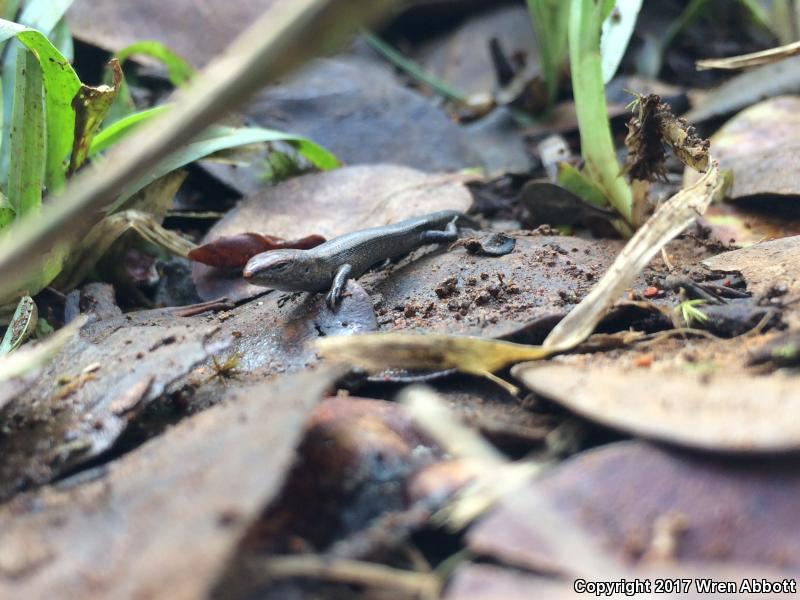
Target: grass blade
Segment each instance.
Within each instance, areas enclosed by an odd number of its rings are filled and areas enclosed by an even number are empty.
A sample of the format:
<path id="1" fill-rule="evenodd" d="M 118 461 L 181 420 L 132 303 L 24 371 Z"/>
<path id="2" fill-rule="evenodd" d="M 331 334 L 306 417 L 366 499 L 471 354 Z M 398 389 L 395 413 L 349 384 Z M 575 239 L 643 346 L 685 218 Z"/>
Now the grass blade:
<path id="1" fill-rule="evenodd" d="M 622 175 L 622 170 L 617 160 L 608 117 L 600 49 L 600 35 L 602 23 L 613 4 L 607 2 L 597 3 L 593 0 L 572 0 L 569 37 L 573 90 L 581 138 L 582 153 L 585 160 L 587 172 L 603 190 L 610 203 L 628 223 L 632 223 L 632 208 L 633 200 L 630 187 Z"/>
<path id="2" fill-rule="evenodd" d="M 607 85 L 615 75 L 623 58 L 635 28 L 639 13 L 642 7 L 643 0 L 617 0 L 615 10 L 603 23 L 601 43 L 602 66 L 604 81 Z"/>
<path id="3" fill-rule="evenodd" d="M 27 0 L 24 4 L 23 10 L 20 16 L 20 22 L 43 33 L 48 36 L 53 31 L 64 16 L 74 0 Z"/>
<path id="4" fill-rule="evenodd" d="M 183 58 L 160 42 L 156 41 L 140 41 L 125 48 L 116 53 L 116 57 L 122 64 L 129 58 L 134 55 L 145 55 L 155 59 L 163 64 L 167 69 L 168 78 L 174 86 L 180 87 L 189 83 L 195 74 L 195 69 Z"/>
<path id="5" fill-rule="evenodd" d="M 165 113 L 171 109 L 171 105 L 162 105 L 131 114 L 116 121 L 98 133 L 92 141 L 89 152 L 90 158 L 106 150 L 120 141 L 126 136 L 133 132 L 137 128 L 150 120 Z"/>
<path id="6" fill-rule="evenodd" d="M 11 156 L 8 188 L 10 204 L 18 217 L 38 214 L 41 208 L 42 192 L 45 176 L 46 143 L 42 72 L 35 57 L 29 51 L 17 54 L 16 82 L 12 112 L 11 135 L 10 142 Z"/>
<path id="7" fill-rule="evenodd" d="M 209 129 L 198 140 L 188 144 L 168 157 L 143 176 L 131 183 L 121 194 L 119 198 L 108 211 L 114 212 L 126 207 L 127 201 L 143 188 L 169 173 L 196 161 L 221 151 L 237 147 L 261 143 L 281 141 L 296 145 L 298 152 L 320 169 L 334 169 L 340 164 L 334 155 L 320 146 L 304 138 L 272 130 L 259 128 L 237 128 L 218 126 Z"/>

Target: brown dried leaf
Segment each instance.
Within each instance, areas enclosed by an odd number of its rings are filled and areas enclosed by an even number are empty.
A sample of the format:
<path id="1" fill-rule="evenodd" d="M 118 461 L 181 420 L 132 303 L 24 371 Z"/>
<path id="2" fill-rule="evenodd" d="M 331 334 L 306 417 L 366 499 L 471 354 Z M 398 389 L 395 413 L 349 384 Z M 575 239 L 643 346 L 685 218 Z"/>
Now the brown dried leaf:
<path id="1" fill-rule="evenodd" d="M 606 365 L 532 364 L 516 366 L 511 372 L 531 390 L 593 421 L 632 434 L 690 447 L 729 452 L 751 453 L 783 451 L 800 449 L 800 424 L 790 416 L 800 411 L 800 378 L 790 375 L 756 376 L 740 372 L 700 373 L 674 368 L 661 370 L 617 367 Z"/>

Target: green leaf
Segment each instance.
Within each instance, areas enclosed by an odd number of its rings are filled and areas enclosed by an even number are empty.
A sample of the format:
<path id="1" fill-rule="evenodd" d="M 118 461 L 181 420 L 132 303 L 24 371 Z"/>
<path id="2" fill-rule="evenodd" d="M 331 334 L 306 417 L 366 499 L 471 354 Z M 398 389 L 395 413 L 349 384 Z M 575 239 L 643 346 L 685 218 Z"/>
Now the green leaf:
<path id="1" fill-rule="evenodd" d="M 9 225 L 13 222 L 16 214 L 10 202 L 6 196 L 0 192 L 0 233 Z"/>
<path id="2" fill-rule="evenodd" d="M 67 162 L 73 146 L 75 117 L 72 102 L 81 87 L 81 82 L 70 64 L 42 33 L 9 21 L 0 20 L 0 43 L 15 36 L 38 60 L 44 82 L 47 131 L 47 151 L 45 171 L 45 184 L 51 193 L 57 193 L 65 186 Z"/>
<path id="3" fill-rule="evenodd" d="M 168 111 L 172 107 L 169 105 L 162 105 L 131 114 L 116 121 L 99 132 L 94 138 L 90 147 L 89 154 L 90 158 L 104 151 L 121 140 L 127 135 L 136 129 L 140 125 Z"/>
<path id="4" fill-rule="evenodd" d="M 561 67 L 566 57 L 570 8 L 570 2 L 566 0 L 527 0 L 528 7 L 537 39 L 539 51 L 539 59 L 548 95 L 548 104 L 552 107 L 558 92 Z"/>
<path id="5" fill-rule="evenodd" d="M 23 216 L 38 213 L 41 207 L 46 149 L 45 134 L 45 113 L 43 96 L 42 73 L 37 61 L 32 54 L 26 52 L 17 54 L 16 86 L 13 103 L 10 144 L 11 154 L 8 189 L 9 193 L 8 198 L 17 216 Z"/>
<path id="6" fill-rule="evenodd" d="M 36 305 L 31 297 L 26 295 L 22 297 L 0 344 L 0 356 L 6 355 L 15 350 L 31 337 L 35 331 L 38 318 L 38 311 Z"/>
<path id="7" fill-rule="evenodd" d="M 146 55 L 157 60 L 166 66 L 169 80 L 175 87 L 180 87 L 190 82 L 195 74 L 195 69 L 183 58 L 162 43 L 157 41 L 140 41 L 125 48 L 116 53 L 116 57 L 122 64 L 130 57 L 134 55 Z"/>
<path id="8" fill-rule="evenodd" d="M 180 56 L 158 41 L 142 41 L 131 45 L 119 51 L 115 56 L 121 64 L 134 55 L 145 55 L 155 59 L 166 66 L 169 80 L 175 87 L 182 87 L 189 83 L 195 74 L 194 68 Z M 110 125 L 137 111 L 127 81 L 123 80 L 118 96 L 109 113 L 106 124 Z"/>
<path id="9" fill-rule="evenodd" d="M 47 37 L 61 20 L 71 4 L 73 0 L 27 0 L 19 17 L 20 24 L 0 19 L 0 49 L 7 41 L 22 31 L 33 31 L 39 34 L 48 45 Z M 12 99 L 14 91 L 13 75 L 16 65 L 17 44 L 11 44 L 6 50 L 3 60 L 2 72 L 6 83 L 3 92 L 3 127 L 0 145 L 0 181 L 3 185 L 7 182 L 10 159 L 10 146 L 8 142 L 10 129 Z M 57 82 L 51 80 L 49 71 L 58 68 L 59 63 L 65 63 L 72 70 L 67 61 L 60 52 L 51 53 L 44 50 L 32 50 L 24 40 L 19 40 L 39 56 L 47 89 L 46 105 L 48 113 L 53 112 L 50 104 L 62 104 L 59 93 L 51 100 L 49 96 L 51 89 Z M 70 132 L 59 147 L 59 136 L 51 137 L 52 149 L 58 147 L 66 152 L 61 160 L 65 160 L 72 143 L 72 133 Z M 51 190 L 63 188 L 63 180 L 55 177 L 56 188 L 52 188 L 51 172 L 58 158 L 48 158 L 53 164 L 48 164 L 46 181 Z M 58 122 L 58 116 L 52 117 L 48 114 L 48 127 Z M 71 101 L 71 97 L 66 100 L 67 106 Z M 44 47 L 44 42 L 36 45 Z"/>
<path id="10" fill-rule="evenodd" d="M 615 75 L 623 58 L 634 30 L 642 6 L 643 0 L 617 0 L 615 8 L 605 20 L 602 27 L 601 50 L 602 64 L 604 83 L 608 83 Z"/>
<path id="11" fill-rule="evenodd" d="M 415 79 L 426 84 L 433 90 L 442 96 L 456 101 L 463 102 L 467 100 L 467 94 L 451 86 L 436 76 L 426 71 L 422 66 L 406 57 L 390 45 L 374 34 L 366 31 L 361 33 L 369 45 L 398 68 L 404 71 Z"/>
<path id="12" fill-rule="evenodd" d="M 338 167 L 340 164 L 334 155 L 327 150 L 305 138 L 267 129 L 257 128 L 238 128 L 217 126 L 209 129 L 198 139 L 171 155 L 145 176 L 140 178 L 127 187 L 110 209 L 109 213 L 122 209 L 127 201 L 136 193 L 154 181 L 170 172 L 218 152 L 240 146 L 277 141 L 287 142 L 295 146 L 298 152 L 318 168 L 326 170 Z"/>

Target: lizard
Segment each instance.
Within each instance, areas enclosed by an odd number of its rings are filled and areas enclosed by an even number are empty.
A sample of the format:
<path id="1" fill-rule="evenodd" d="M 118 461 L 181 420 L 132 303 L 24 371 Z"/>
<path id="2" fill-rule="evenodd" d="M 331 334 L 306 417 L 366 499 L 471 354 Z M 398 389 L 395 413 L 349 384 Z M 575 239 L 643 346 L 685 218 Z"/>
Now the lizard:
<path id="1" fill-rule="evenodd" d="M 256 285 L 277 290 L 291 292 L 327 292 L 326 303 L 334 311 L 350 278 L 357 279 L 372 267 L 386 260 L 406 254 L 424 245 L 452 242 L 458 239 L 457 222 L 475 226 L 474 222 L 458 211 L 445 210 L 409 219 L 392 224 L 355 231 L 330 240 L 311 249 L 283 249 L 267 251 L 250 258 L 243 271 L 244 278 Z"/>

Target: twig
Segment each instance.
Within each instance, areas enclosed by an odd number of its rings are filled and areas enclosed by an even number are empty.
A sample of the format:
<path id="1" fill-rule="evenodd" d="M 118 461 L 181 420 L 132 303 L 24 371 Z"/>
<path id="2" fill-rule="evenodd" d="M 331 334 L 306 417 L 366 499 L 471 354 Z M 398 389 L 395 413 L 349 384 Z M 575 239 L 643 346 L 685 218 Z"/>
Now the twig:
<path id="1" fill-rule="evenodd" d="M 331 559 L 318 555 L 293 556 L 274 557 L 264 560 L 263 567 L 268 576 L 274 579 L 280 579 L 300 577 L 309 577 L 334 582 L 364 585 L 369 587 L 387 589 L 399 594 L 404 594 L 411 598 L 437 600 L 442 585 L 436 575 L 397 569 L 374 563 L 342 559 Z"/>
<path id="2" fill-rule="evenodd" d="M 700 60 L 696 62 L 696 66 L 697 70 L 721 69 L 728 70 L 747 68 L 772 63 L 800 54 L 800 41 L 762 51 L 720 59 L 710 59 Z"/>

